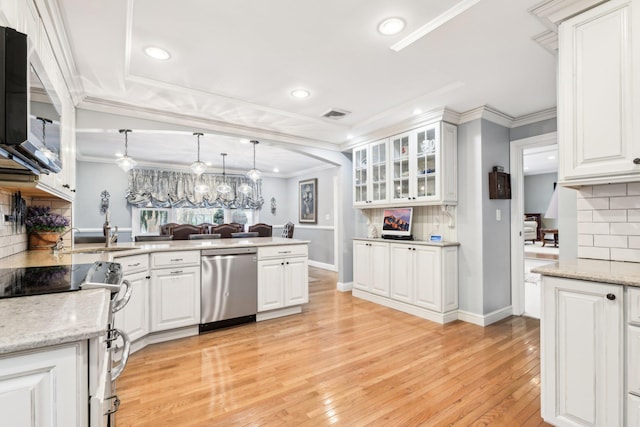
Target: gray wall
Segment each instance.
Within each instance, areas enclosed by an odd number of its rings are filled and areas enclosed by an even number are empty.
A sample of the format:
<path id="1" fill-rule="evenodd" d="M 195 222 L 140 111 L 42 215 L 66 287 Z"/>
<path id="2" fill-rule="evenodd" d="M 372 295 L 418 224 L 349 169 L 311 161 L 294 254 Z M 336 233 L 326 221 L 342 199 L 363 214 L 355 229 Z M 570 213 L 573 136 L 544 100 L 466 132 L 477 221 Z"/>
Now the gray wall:
<path id="1" fill-rule="evenodd" d="M 76 197 L 74 203 L 74 226 L 80 228 L 102 228 L 105 217 L 100 211 L 102 191 L 107 190 L 110 194 L 110 223 L 112 227 L 131 228 L 131 210 L 125 200 L 128 183 L 127 174 L 114 164 L 76 161 Z M 120 242 L 131 241 L 131 232 L 118 231 L 118 238 Z M 101 233 L 81 233 L 85 235 L 101 235 Z"/>
<path id="2" fill-rule="evenodd" d="M 554 185 L 557 181 L 557 173 L 550 173 L 546 174 L 530 175 L 524 177 L 524 213 L 540 213 L 543 227 L 546 228 L 557 228 L 557 219 L 545 218 L 544 216 L 549 205 L 554 189 Z"/>
<path id="3" fill-rule="evenodd" d="M 510 141 L 521 139 L 553 132 L 557 131 L 557 118 L 553 118 L 510 129 Z"/>
<path id="4" fill-rule="evenodd" d="M 507 307 L 511 304 L 511 281 L 510 244 L 511 238 L 510 199 L 489 199 L 488 173 L 492 171 L 493 166 L 499 165 L 504 167 L 505 172 L 509 171 L 510 152 L 509 147 L 509 129 L 489 121 L 483 119 L 481 124 L 482 138 L 482 181 L 482 202 L 483 212 L 481 224 L 483 235 L 482 239 L 483 253 L 483 315 Z M 501 211 L 501 220 L 497 219 L 496 210 Z"/>
<path id="5" fill-rule="evenodd" d="M 268 224 L 282 225 L 291 220 L 289 211 L 289 207 L 291 203 L 291 195 L 289 194 L 288 179 L 262 176 L 262 193 L 264 200 L 263 206 L 259 213 L 259 221 Z M 271 199 L 273 196 L 276 200 L 276 211 L 274 215 L 271 211 Z"/>

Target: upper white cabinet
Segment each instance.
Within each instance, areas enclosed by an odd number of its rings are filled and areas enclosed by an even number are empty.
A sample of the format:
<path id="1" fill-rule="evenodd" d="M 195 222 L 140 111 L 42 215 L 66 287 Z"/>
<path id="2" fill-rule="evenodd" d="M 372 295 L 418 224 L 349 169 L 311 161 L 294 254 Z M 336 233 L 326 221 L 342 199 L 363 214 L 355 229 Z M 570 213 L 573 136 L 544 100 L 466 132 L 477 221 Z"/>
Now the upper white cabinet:
<path id="1" fill-rule="evenodd" d="M 389 199 L 388 172 L 388 140 L 384 139 L 353 150 L 353 167 L 354 197 L 354 206 L 369 206 L 383 204 L 387 203 Z"/>
<path id="2" fill-rule="evenodd" d="M 640 180 L 640 0 L 611 0 L 565 21 L 559 27 L 558 121 L 560 149 L 559 180 L 565 186 L 575 186 L 634 181 Z"/>
<path id="3" fill-rule="evenodd" d="M 354 207 L 362 207 L 441 204 L 446 203 L 455 203 L 457 199 L 457 127 L 444 122 L 436 122 L 425 126 L 407 131 L 353 150 Z"/>

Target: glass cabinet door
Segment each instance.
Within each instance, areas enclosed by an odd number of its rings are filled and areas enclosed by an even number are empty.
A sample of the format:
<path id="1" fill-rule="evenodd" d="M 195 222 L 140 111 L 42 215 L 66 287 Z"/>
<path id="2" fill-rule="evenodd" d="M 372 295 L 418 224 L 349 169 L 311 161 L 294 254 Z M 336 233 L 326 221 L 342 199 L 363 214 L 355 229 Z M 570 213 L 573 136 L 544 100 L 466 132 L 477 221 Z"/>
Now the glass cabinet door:
<path id="1" fill-rule="evenodd" d="M 353 166 L 354 174 L 353 178 L 354 182 L 354 204 L 362 203 L 362 204 L 366 203 L 368 199 L 367 196 L 368 178 L 367 174 L 368 162 L 367 156 L 368 152 L 368 148 L 367 146 L 358 149 L 354 149 L 353 162 Z"/>
<path id="2" fill-rule="evenodd" d="M 431 198 L 437 196 L 437 178 L 440 171 L 437 171 L 438 162 L 437 157 L 439 150 L 439 139 L 437 133 L 437 128 L 433 127 L 420 129 L 416 133 L 416 147 L 414 161 L 416 166 L 415 171 L 415 187 L 414 192 L 416 198 Z"/>
<path id="3" fill-rule="evenodd" d="M 409 151 L 409 133 L 392 137 L 391 142 L 392 170 L 392 186 L 393 184 L 392 197 L 393 200 L 406 199 L 410 198 L 410 188 Z"/>
<path id="4" fill-rule="evenodd" d="M 370 148 L 371 162 L 371 188 L 370 201 L 375 202 L 385 201 L 388 199 L 387 188 L 387 141 L 386 140 L 371 144 Z"/>

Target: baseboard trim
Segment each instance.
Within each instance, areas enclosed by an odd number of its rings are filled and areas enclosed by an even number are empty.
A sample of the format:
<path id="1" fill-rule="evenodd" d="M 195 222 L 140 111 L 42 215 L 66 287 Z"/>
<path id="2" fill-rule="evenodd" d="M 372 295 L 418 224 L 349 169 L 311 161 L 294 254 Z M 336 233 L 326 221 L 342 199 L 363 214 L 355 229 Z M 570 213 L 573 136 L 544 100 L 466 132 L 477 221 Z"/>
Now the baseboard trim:
<path id="1" fill-rule="evenodd" d="M 330 271 L 336 272 L 338 271 L 336 266 L 332 264 L 324 263 L 316 261 L 309 260 L 308 263 L 309 266 L 318 268 Z"/>
<path id="2" fill-rule="evenodd" d="M 485 327 L 491 324 L 495 323 L 512 315 L 513 313 L 513 307 L 510 305 L 504 308 L 494 311 L 485 315 L 481 315 L 462 310 L 458 310 L 458 319 L 463 321 Z"/>
<path id="3" fill-rule="evenodd" d="M 290 315 L 297 314 L 302 312 L 302 306 L 294 306 L 292 307 L 288 307 L 286 308 L 273 310 L 266 312 L 257 313 L 256 317 L 256 321 L 258 322 L 262 321 Z"/>
<path id="4" fill-rule="evenodd" d="M 160 343 L 177 339 L 198 335 L 198 325 L 195 325 L 172 330 L 155 332 L 146 335 L 138 339 L 131 344 L 131 349 L 130 353 L 134 353 L 152 344 Z"/>
<path id="5" fill-rule="evenodd" d="M 345 283 L 341 282 L 337 282 L 337 286 L 336 287 L 338 291 L 343 292 L 348 292 L 353 290 L 353 282 L 347 282 Z"/>
<path id="6" fill-rule="evenodd" d="M 431 321 L 442 324 L 450 322 L 458 319 L 457 310 L 450 311 L 445 313 L 441 313 L 388 298 L 383 296 L 371 294 L 371 293 L 357 289 L 353 289 L 352 294 L 353 296 L 391 308 Z"/>

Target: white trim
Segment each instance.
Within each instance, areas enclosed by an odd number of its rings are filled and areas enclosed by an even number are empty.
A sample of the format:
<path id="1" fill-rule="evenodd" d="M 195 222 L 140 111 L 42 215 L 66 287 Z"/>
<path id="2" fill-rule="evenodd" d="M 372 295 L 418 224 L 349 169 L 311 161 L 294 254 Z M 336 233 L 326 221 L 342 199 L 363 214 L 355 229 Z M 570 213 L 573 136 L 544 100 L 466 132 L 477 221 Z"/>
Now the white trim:
<path id="1" fill-rule="evenodd" d="M 551 30 L 549 30 L 532 37 L 532 40 L 536 42 L 544 48 L 549 52 L 555 56 L 557 56 L 559 43 L 558 38 L 558 34 Z"/>
<path id="2" fill-rule="evenodd" d="M 524 314 L 524 239 L 523 234 L 524 202 L 524 188 L 523 153 L 525 148 L 540 147 L 557 143 L 557 132 L 552 132 L 547 134 L 516 140 L 510 142 L 510 170 L 512 197 L 510 205 L 511 223 L 511 301 L 514 315 L 520 315 Z"/>
<path id="3" fill-rule="evenodd" d="M 100 228 L 90 228 L 86 227 L 88 228 L 78 228 L 78 232 L 85 233 L 94 232 L 98 232 L 102 233 L 104 229 Z M 118 227 L 118 231 L 127 232 L 132 232 L 132 228 L 130 227 Z"/>
<path id="4" fill-rule="evenodd" d="M 512 315 L 512 309 L 511 305 L 506 307 L 492 312 L 485 315 L 480 315 L 462 310 L 458 310 L 458 319 L 463 321 L 484 327 L 490 325 L 508 317 Z"/>
<path id="5" fill-rule="evenodd" d="M 460 124 L 478 119 L 484 119 L 508 128 L 512 127 L 512 125 L 514 118 L 489 106 L 485 105 L 465 112 L 460 115 L 460 119 L 458 124 Z"/>
<path id="6" fill-rule="evenodd" d="M 353 296 L 413 315 L 421 318 L 442 324 L 450 322 L 458 319 L 457 310 L 453 310 L 446 313 L 441 313 L 433 311 L 427 309 L 388 298 L 383 296 L 372 294 L 368 292 L 353 288 L 352 293 Z"/>
<path id="7" fill-rule="evenodd" d="M 336 285 L 336 290 L 342 292 L 349 292 L 353 290 L 353 282 L 337 282 Z"/>
<path id="8" fill-rule="evenodd" d="M 199 329 L 198 325 L 157 332 L 152 332 L 140 338 L 132 343 L 131 348 L 131 354 L 142 349 L 149 345 L 178 339 L 198 335 L 199 333 Z"/>
<path id="9" fill-rule="evenodd" d="M 595 6 L 608 0 L 547 0 L 530 9 L 529 12 L 536 16 L 546 27 L 553 31 L 557 31 L 557 27 L 561 21 Z"/>
<path id="10" fill-rule="evenodd" d="M 317 261 L 309 260 L 308 261 L 308 265 L 312 267 L 320 268 L 326 270 L 336 272 L 338 271 L 336 267 L 334 265 Z"/>
<path id="11" fill-rule="evenodd" d="M 339 212 L 338 208 L 340 205 L 340 200 L 342 196 L 342 190 L 339 184 L 339 178 L 337 175 L 333 177 L 333 223 L 335 224 L 333 237 L 334 247 L 334 253 L 333 260 L 335 272 L 339 272 L 339 267 L 338 258 L 341 253 L 339 249 L 339 245 L 338 238 L 342 235 L 341 230 L 342 221 L 339 218 Z"/>
<path id="12" fill-rule="evenodd" d="M 462 0 L 413 32 L 391 46 L 390 49 L 398 52 L 435 30 L 449 21 L 453 19 L 478 3 L 481 0 Z"/>
<path id="13" fill-rule="evenodd" d="M 295 229 L 304 229 L 323 230 L 335 230 L 336 226 L 309 225 L 295 224 Z M 283 229 L 284 225 L 275 225 L 272 227 L 279 227 Z"/>
<path id="14" fill-rule="evenodd" d="M 288 307 L 281 309 L 273 310 L 266 312 L 256 313 L 256 322 L 267 320 L 290 315 L 297 314 L 302 312 L 302 307 L 298 305 L 299 306 Z"/>
<path id="15" fill-rule="evenodd" d="M 514 119 L 510 127 L 513 128 L 535 123 L 550 119 L 555 119 L 557 116 L 557 108 L 553 107 L 548 109 L 533 113 L 518 117 L 519 118 Z"/>

